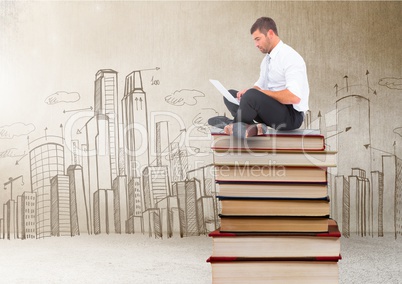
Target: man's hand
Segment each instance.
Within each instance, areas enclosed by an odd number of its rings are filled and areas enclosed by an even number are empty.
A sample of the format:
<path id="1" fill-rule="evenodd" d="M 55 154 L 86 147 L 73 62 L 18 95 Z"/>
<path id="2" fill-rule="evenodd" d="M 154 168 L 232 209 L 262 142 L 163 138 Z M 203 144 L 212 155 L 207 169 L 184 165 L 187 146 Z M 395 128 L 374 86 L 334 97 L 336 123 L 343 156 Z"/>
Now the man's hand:
<path id="1" fill-rule="evenodd" d="M 247 90 L 248 90 L 250 89 L 246 89 L 239 91 L 237 94 L 237 99 L 240 100 L 241 98 Z"/>

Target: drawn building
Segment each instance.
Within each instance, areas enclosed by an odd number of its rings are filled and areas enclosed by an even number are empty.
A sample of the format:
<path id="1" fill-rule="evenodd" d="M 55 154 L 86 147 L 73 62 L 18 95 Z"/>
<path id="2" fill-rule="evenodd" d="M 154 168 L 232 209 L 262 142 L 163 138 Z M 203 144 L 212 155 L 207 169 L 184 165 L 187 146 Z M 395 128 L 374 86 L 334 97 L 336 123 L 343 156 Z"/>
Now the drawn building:
<path id="1" fill-rule="evenodd" d="M 365 97 L 358 95 L 348 95 L 336 101 L 336 107 L 337 113 L 336 117 L 337 123 L 337 145 L 338 149 L 337 164 L 342 166 L 337 167 L 337 177 L 348 177 L 349 186 L 345 188 L 351 191 L 347 192 L 336 192 L 343 189 L 339 184 L 342 178 L 338 178 L 338 186 L 334 186 L 335 192 L 331 192 L 331 196 L 338 200 L 331 200 L 337 204 L 342 204 L 342 211 L 338 212 L 334 218 L 340 223 L 342 232 L 345 230 L 347 234 L 358 231 L 359 234 L 364 234 L 368 224 L 360 214 L 363 214 L 362 208 L 355 206 L 360 206 L 360 199 L 355 198 L 359 193 L 354 191 L 359 189 L 361 184 L 360 181 L 367 178 L 359 175 L 355 175 L 349 176 L 352 169 L 359 169 L 365 173 L 371 173 L 371 159 L 370 150 L 368 151 L 365 146 L 370 145 L 371 141 L 370 126 L 370 101 Z M 343 201 L 339 200 L 340 196 L 343 196 Z M 348 151 L 342 151 L 342 149 L 348 149 Z M 358 186 L 354 186 L 357 181 Z M 372 195 L 378 193 L 369 193 Z M 342 214 L 351 214 L 345 216 Z M 347 133 L 344 129 L 348 129 Z M 348 154 L 353 152 L 353 155 Z"/>
<path id="2" fill-rule="evenodd" d="M 42 238 L 51 236 L 50 210 L 51 206 L 51 198 L 50 194 L 51 190 L 51 179 L 55 176 L 64 174 L 64 148 L 62 145 L 55 142 L 50 142 L 50 140 L 56 140 L 59 138 L 49 137 L 45 137 L 48 142 L 39 145 L 31 149 L 29 153 L 31 180 L 31 192 L 36 194 L 37 207 L 36 214 L 36 238 Z M 38 143 L 41 139 L 31 143 Z"/>
<path id="3" fill-rule="evenodd" d="M 199 218 L 197 218 L 197 206 L 196 185 L 196 181 L 194 178 L 189 180 L 181 181 L 174 183 L 172 188 L 173 190 L 173 195 L 177 196 L 178 200 L 178 204 L 180 220 L 180 231 L 182 236 L 199 236 L 200 232 Z"/>
<path id="4" fill-rule="evenodd" d="M 186 179 L 186 172 L 188 169 L 188 154 L 186 149 L 181 149 L 179 143 L 175 142 L 170 144 L 171 159 L 172 169 L 171 167 L 172 175 L 172 182 L 183 181 Z"/>
<path id="5" fill-rule="evenodd" d="M 84 179 L 87 181 L 85 185 L 86 189 L 87 202 L 86 206 L 89 210 L 90 221 L 91 225 L 91 233 L 92 233 L 95 225 L 93 222 L 94 202 L 93 200 L 95 192 L 99 190 L 112 190 L 112 175 L 110 159 L 109 128 L 109 120 L 108 116 L 101 114 L 97 114 L 88 121 L 85 126 L 86 142 L 86 162 L 84 163 L 87 169 L 84 172 Z"/>
<path id="6" fill-rule="evenodd" d="M 334 201 L 338 202 L 332 206 L 336 206 L 336 210 L 334 210 L 334 215 L 331 217 L 338 221 L 338 225 L 343 236 L 350 237 L 351 232 L 350 231 L 350 214 L 351 209 L 350 190 L 350 186 L 349 181 L 346 177 L 342 175 L 343 176 L 335 176 L 335 190 L 337 194 L 337 199 Z"/>
<path id="7" fill-rule="evenodd" d="M 397 170 L 396 165 L 396 157 L 393 155 L 383 155 L 382 158 L 383 185 L 383 204 L 381 204 L 382 208 L 383 216 L 383 220 L 382 220 L 384 232 L 395 232 L 396 226 L 395 220 L 396 214 L 396 202 L 397 198 L 396 194 Z"/>
<path id="8" fill-rule="evenodd" d="M 51 236 L 71 236 L 71 220 L 70 201 L 69 176 L 65 175 L 55 175 L 51 180 L 51 213 L 50 217 L 51 223 Z"/>
<path id="9" fill-rule="evenodd" d="M 134 177 L 140 177 L 142 173 L 141 167 L 145 167 L 149 165 L 149 135 L 148 126 L 147 105 L 146 94 L 143 89 L 141 73 L 140 71 L 135 71 L 126 76 L 125 82 L 124 96 L 122 100 L 124 136 L 124 144 L 126 155 L 126 175 L 129 182 Z"/>
<path id="10" fill-rule="evenodd" d="M 125 176 L 119 176 L 114 179 L 112 187 L 113 193 L 113 197 L 114 219 L 114 229 L 116 233 L 121 233 L 126 232 L 126 221 L 128 218 L 127 214 L 128 210 L 127 205 L 128 207 L 127 198 L 127 182 Z"/>
<path id="11" fill-rule="evenodd" d="M 199 233 L 202 234 L 206 234 L 218 228 L 219 227 L 218 220 L 218 211 L 216 197 L 216 190 L 214 186 L 214 178 L 211 173 L 211 169 L 212 165 L 208 165 L 193 170 L 187 171 L 187 179 L 195 181 L 196 191 L 196 207 L 197 205 L 196 215 L 198 219 Z"/>
<path id="12" fill-rule="evenodd" d="M 349 186 L 350 192 L 349 196 L 350 200 L 350 209 L 349 222 L 342 225 L 349 226 L 349 231 L 357 234 L 361 236 L 373 235 L 373 196 L 369 180 L 366 176 L 366 172 L 364 170 L 356 168 L 352 168 L 352 173 L 349 177 Z"/>
<path id="13" fill-rule="evenodd" d="M 36 194 L 31 192 L 24 192 L 21 197 L 21 215 L 22 219 L 21 238 L 24 239 L 35 239 L 36 237 Z"/>
<path id="14" fill-rule="evenodd" d="M 141 183 L 141 179 L 138 177 L 133 177 L 128 183 L 127 189 L 128 197 L 127 207 L 128 213 L 128 217 L 126 223 L 126 232 L 132 234 L 138 232 L 144 233 L 143 211 L 143 202 L 144 198 Z"/>
<path id="15" fill-rule="evenodd" d="M 86 194 L 84 181 L 83 176 L 83 170 L 82 166 L 78 165 L 70 165 L 67 170 L 67 174 L 69 178 L 70 202 L 71 226 L 71 235 L 79 235 L 85 232 L 85 233 L 90 234 L 89 209 L 87 206 L 87 198 Z"/>
<path id="16" fill-rule="evenodd" d="M 122 102 L 123 141 L 125 157 L 125 173 L 127 177 L 127 211 L 126 232 L 130 233 L 139 232 L 144 232 L 144 228 L 143 211 L 145 210 L 143 183 L 141 175 L 144 168 L 148 166 L 150 161 L 149 154 L 149 140 L 148 119 L 146 93 L 143 89 L 141 71 L 134 71 L 125 77 L 125 81 L 124 96 Z M 153 219 L 158 213 L 147 214 Z"/>
<path id="17" fill-rule="evenodd" d="M 378 194 L 373 194 L 373 224 L 374 228 L 377 228 L 377 236 L 382 237 L 384 236 L 383 216 L 384 212 L 383 208 L 384 190 L 384 176 L 383 172 L 379 171 L 372 171 L 371 174 L 371 182 L 372 192 L 374 193 L 378 192 Z"/>
<path id="18" fill-rule="evenodd" d="M 108 148 L 110 155 L 110 167 L 112 180 L 116 178 L 119 174 L 119 164 L 118 160 L 119 154 L 119 134 L 118 111 L 118 77 L 116 71 L 109 69 L 102 69 L 96 73 L 94 97 L 94 108 L 95 114 L 101 114 L 108 117 L 108 131 L 107 131 L 109 138 Z"/>
<path id="19" fill-rule="evenodd" d="M 158 203 L 164 199 L 170 196 L 170 188 L 168 172 L 168 168 L 165 166 L 157 167 L 159 166 L 149 166 L 144 169 L 142 177 L 143 185 L 144 206 L 144 210 L 145 218 L 144 223 L 146 223 L 145 230 L 149 230 L 150 236 L 154 233 L 156 237 L 162 237 L 162 229 L 160 212 L 160 208 L 158 207 Z"/>
<path id="20" fill-rule="evenodd" d="M 112 190 L 102 189 L 98 189 L 94 194 L 93 198 L 94 206 L 93 204 L 94 212 L 94 233 L 97 234 L 105 233 L 108 234 L 112 233 L 114 229 L 114 216 L 113 205 L 114 199 Z"/>
<path id="21" fill-rule="evenodd" d="M 16 215 L 16 203 L 14 200 L 10 199 L 4 204 L 3 205 L 3 238 L 6 239 L 16 238 L 16 226 L 17 222 Z"/>

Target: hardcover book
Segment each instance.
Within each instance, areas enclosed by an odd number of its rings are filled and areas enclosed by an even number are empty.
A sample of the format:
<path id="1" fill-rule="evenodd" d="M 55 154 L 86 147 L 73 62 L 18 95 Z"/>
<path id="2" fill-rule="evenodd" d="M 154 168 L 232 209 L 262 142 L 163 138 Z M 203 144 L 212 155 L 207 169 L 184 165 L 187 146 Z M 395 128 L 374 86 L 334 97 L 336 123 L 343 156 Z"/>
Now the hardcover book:
<path id="1" fill-rule="evenodd" d="M 322 216 L 330 214 L 330 203 L 328 197 L 320 198 L 264 198 L 245 198 L 247 197 L 240 198 L 217 196 L 221 203 L 221 212 L 223 215 L 240 216 L 244 215 L 251 216 Z"/>
<path id="2" fill-rule="evenodd" d="M 321 257 L 299 258 L 295 257 L 291 258 L 250 258 L 228 257 L 211 257 L 206 261 L 211 264 L 212 270 L 212 282 L 225 284 L 248 283 L 268 283 L 297 284 L 303 283 L 308 284 L 334 284 L 339 282 L 339 271 L 338 262 L 341 258 L 340 255 L 336 257 Z"/>
<path id="3" fill-rule="evenodd" d="M 256 136 L 245 139 L 237 139 L 229 135 L 218 133 L 212 133 L 213 142 L 211 148 L 215 150 L 234 148 L 242 149 L 265 150 L 305 150 L 317 151 L 325 149 L 324 136 L 317 134 L 304 135 L 302 134 L 268 134 L 261 136 Z"/>
<path id="4" fill-rule="evenodd" d="M 279 232 L 255 233 L 228 233 L 222 232 L 218 229 L 209 234 L 213 241 L 213 247 L 212 256 L 216 257 L 219 256 L 223 257 L 227 256 L 242 257 L 246 258 L 255 257 L 313 257 L 317 256 L 336 257 L 340 254 L 340 240 L 341 234 L 335 221 L 330 219 L 329 221 L 328 232 L 320 233 L 314 233 L 310 232 L 302 233 Z"/>
<path id="5" fill-rule="evenodd" d="M 322 183 L 327 182 L 327 167 L 305 167 L 283 166 L 275 166 L 251 165 L 241 166 L 215 165 L 215 175 L 216 181 L 221 182 L 223 181 L 240 182 L 301 182 Z"/>
<path id="6" fill-rule="evenodd" d="M 221 231 L 224 232 L 328 232 L 328 220 L 329 216 L 303 217 L 297 216 L 233 216 L 220 214 L 221 222 Z"/>
<path id="7" fill-rule="evenodd" d="M 336 152 L 330 151 L 256 151 L 233 149 L 226 150 L 218 150 L 214 152 L 214 165 L 261 165 L 284 166 L 322 167 L 332 167 L 336 166 Z"/>
<path id="8" fill-rule="evenodd" d="M 220 196 L 231 197 L 253 197 L 260 198 L 267 197 L 290 198 L 322 198 L 328 195 L 327 183 L 294 183 L 250 182 L 237 183 L 229 182 L 217 182 L 217 191 Z"/>

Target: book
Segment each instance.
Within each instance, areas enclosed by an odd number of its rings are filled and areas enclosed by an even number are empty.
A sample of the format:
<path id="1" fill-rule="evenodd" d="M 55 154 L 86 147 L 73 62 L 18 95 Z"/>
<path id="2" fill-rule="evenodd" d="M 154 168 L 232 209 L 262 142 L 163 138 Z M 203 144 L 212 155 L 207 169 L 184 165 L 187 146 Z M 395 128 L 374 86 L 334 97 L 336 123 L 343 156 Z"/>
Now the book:
<path id="1" fill-rule="evenodd" d="M 238 183 L 245 182 L 299 182 L 322 183 L 327 182 L 327 167 L 305 167 L 283 166 L 273 166 L 251 165 L 215 165 L 215 180 L 219 182 L 229 181 Z"/>
<path id="2" fill-rule="evenodd" d="M 332 167 L 336 166 L 336 152 L 332 151 L 255 151 L 257 150 L 249 151 L 245 151 L 237 149 L 227 149 L 225 150 L 215 151 L 213 156 L 215 165 L 262 165 L 285 166 L 302 166 L 309 167 L 313 166 L 326 167 Z"/>
<path id="3" fill-rule="evenodd" d="M 237 216 L 241 216 L 245 215 L 250 216 L 325 216 L 330 214 L 330 203 L 328 197 L 320 198 L 309 198 L 311 199 L 303 198 L 248 198 L 244 197 L 240 198 L 232 197 L 217 196 L 221 203 L 221 213 L 224 215 Z"/>
<path id="4" fill-rule="evenodd" d="M 251 182 L 243 183 L 221 182 L 216 183 L 217 195 L 229 197 L 258 197 L 299 198 L 321 198 L 328 195 L 327 183 L 293 183 Z"/>
<path id="5" fill-rule="evenodd" d="M 341 235 L 336 221 L 329 219 L 328 232 L 320 233 L 316 233 L 308 232 L 304 233 L 296 232 L 298 233 L 280 232 L 274 233 L 270 232 L 264 233 L 228 233 L 222 232 L 218 229 L 209 234 L 213 241 L 213 247 L 212 256 L 258 257 L 302 257 L 329 256 L 337 257 L 340 253 L 340 239 Z"/>
<path id="6" fill-rule="evenodd" d="M 329 284 L 339 282 L 339 271 L 338 262 L 341 258 L 340 255 L 336 257 L 314 257 L 306 258 L 302 257 L 282 258 L 251 258 L 229 257 L 211 257 L 206 261 L 211 264 L 212 270 L 212 283 L 232 284 L 241 283 L 273 283 L 290 284 L 295 283 L 316 284 L 320 284 L 324 283 Z"/>
<path id="7" fill-rule="evenodd" d="M 311 134 L 307 133 L 305 134 L 284 132 L 284 133 L 268 134 L 250 137 L 246 139 L 238 139 L 230 135 L 219 133 L 212 133 L 212 139 L 213 137 L 211 148 L 214 150 L 218 150 L 234 148 L 256 150 L 299 150 L 320 151 L 325 149 L 324 135 L 318 134 Z"/>
<path id="8" fill-rule="evenodd" d="M 236 216 L 219 214 L 221 225 L 221 231 L 224 232 L 328 232 L 328 215 L 324 216 L 305 217 L 297 216 L 246 216 L 248 215 Z"/>
<path id="9" fill-rule="evenodd" d="M 271 128 L 267 128 L 267 129 L 264 134 L 265 135 L 290 135 L 294 136 L 301 135 L 305 136 L 314 135 L 320 135 L 320 129 L 304 129 L 300 128 L 292 130 L 283 130 L 279 129 L 279 130 Z M 225 134 L 224 129 L 218 127 L 212 126 L 209 127 L 211 135 L 220 135 L 218 134 L 226 135 L 230 136 L 231 135 Z M 262 136 L 264 135 L 258 135 L 260 136 L 258 137 Z"/>

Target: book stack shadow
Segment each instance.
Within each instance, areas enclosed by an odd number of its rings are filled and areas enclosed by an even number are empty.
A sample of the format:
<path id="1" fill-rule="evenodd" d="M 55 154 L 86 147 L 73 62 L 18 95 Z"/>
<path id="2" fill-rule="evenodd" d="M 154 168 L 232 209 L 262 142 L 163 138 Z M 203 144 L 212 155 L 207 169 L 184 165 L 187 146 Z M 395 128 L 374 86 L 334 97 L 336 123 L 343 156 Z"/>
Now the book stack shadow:
<path id="1" fill-rule="evenodd" d="M 327 168 L 336 166 L 336 153 L 325 150 L 325 138 L 316 130 L 296 130 L 294 131 L 273 131 L 264 135 L 252 137 L 240 140 L 227 135 L 212 131 L 212 145 L 220 215 L 220 228 L 209 234 L 213 241 L 213 249 L 211 257 L 207 261 L 212 265 L 212 283 L 338 283 L 339 277 L 338 262 L 341 258 L 340 253 L 340 234 L 336 221 L 330 218 L 330 201 L 328 195 Z"/>

